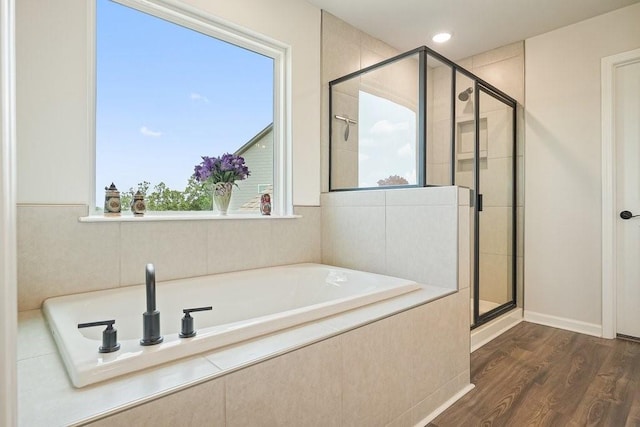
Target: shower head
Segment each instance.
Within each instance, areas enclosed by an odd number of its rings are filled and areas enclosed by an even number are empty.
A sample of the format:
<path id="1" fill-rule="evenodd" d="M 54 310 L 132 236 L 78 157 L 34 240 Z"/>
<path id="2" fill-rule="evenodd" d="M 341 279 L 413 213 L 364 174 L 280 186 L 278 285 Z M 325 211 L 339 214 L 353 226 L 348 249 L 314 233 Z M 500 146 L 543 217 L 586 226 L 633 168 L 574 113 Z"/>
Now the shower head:
<path id="1" fill-rule="evenodd" d="M 468 101 L 469 99 L 470 94 L 473 93 L 473 88 L 471 87 L 469 87 L 463 91 L 458 95 L 458 99 L 461 101 Z"/>

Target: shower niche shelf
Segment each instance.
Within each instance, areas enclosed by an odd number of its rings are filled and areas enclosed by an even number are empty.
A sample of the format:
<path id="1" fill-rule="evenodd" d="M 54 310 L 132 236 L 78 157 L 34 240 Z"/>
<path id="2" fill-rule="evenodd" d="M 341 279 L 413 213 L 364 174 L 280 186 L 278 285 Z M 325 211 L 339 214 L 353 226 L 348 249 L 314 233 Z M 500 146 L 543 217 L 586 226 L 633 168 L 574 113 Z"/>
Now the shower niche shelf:
<path id="1" fill-rule="evenodd" d="M 457 148 L 457 154 L 458 170 L 471 170 L 474 161 L 475 149 L 475 120 L 466 120 L 456 122 L 457 139 L 458 143 Z M 486 160 L 488 153 L 487 147 L 488 143 L 487 118 L 480 118 L 479 125 L 480 146 L 479 157 L 480 160 Z"/>

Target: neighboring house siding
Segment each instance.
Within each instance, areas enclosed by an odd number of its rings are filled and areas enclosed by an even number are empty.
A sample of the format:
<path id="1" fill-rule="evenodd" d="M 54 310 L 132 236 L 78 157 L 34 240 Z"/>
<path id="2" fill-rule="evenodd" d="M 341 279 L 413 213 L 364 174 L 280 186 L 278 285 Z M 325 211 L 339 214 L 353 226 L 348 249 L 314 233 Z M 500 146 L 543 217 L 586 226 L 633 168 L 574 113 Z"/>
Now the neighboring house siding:
<path id="1" fill-rule="evenodd" d="M 230 204 L 230 211 L 238 210 L 249 201 L 255 198 L 259 193 L 260 188 L 269 185 L 272 189 L 273 181 L 273 130 L 271 125 L 258 138 L 249 145 L 241 148 L 236 154 L 243 156 L 250 171 L 250 176 L 245 180 L 241 181 L 237 181 L 238 187 L 234 188 Z M 254 211 L 259 211 L 259 208 Z"/>

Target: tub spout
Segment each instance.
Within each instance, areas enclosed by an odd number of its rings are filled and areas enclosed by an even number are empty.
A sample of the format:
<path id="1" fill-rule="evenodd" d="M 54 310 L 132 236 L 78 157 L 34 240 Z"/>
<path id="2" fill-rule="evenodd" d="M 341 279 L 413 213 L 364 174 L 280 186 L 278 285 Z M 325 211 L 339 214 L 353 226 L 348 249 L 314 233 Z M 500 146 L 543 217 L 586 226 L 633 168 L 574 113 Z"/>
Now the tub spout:
<path id="1" fill-rule="evenodd" d="M 156 294 L 155 269 L 153 264 L 146 264 L 146 310 L 143 314 L 143 336 L 139 343 L 144 346 L 159 344 L 162 342 L 163 338 L 160 333 L 160 312 L 156 308 Z"/>

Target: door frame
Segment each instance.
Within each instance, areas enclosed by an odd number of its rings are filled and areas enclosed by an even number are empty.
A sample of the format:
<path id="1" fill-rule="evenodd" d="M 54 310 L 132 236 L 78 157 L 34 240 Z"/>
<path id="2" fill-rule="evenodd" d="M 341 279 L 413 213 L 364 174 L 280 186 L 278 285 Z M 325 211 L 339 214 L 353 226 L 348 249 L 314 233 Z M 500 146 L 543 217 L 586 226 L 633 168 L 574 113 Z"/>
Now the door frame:
<path id="1" fill-rule="evenodd" d="M 15 0 L 0 0 L 0 247 L 0 346 L 3 350 L 0 356 L 0 425 L 17 425 L 17 351 L 16 347 L 17 327 L 16 226 L 16 145 L 15 62 Z"/>
<path id="2" fill-rule="evenodd" d="M 617 220 L 616 197 L 616 157 L 615 112 L 614 100 L 615 92 L 615 72 L 617 68 L 640 60 L 640 48 L 630 51 L 602 58 L 601 62 L 602 142 L 602 279 L 602 337 L 612 339 L 616 337 L 616 316 L 617 274 L 616 270 L 617 252 L 616 246 L 617 242 L 616 234 Z"/>

